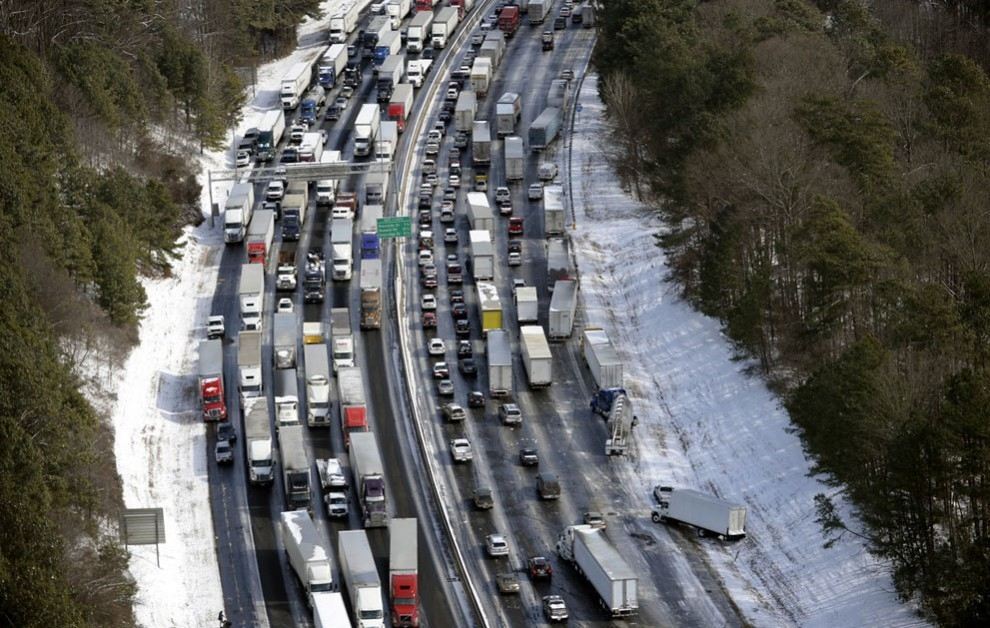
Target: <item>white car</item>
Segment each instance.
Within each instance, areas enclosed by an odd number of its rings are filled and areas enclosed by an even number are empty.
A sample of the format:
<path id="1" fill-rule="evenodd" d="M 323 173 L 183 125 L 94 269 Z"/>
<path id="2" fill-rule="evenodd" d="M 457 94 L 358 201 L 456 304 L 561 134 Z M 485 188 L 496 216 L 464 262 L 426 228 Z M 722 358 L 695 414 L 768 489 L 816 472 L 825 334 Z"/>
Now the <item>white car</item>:
<path id="1" fill-rule="evenodd" d="M 280 201 L 283 199 L 285 191 L 285 184 L 280 180 L 274 180 L 269 182 L 266 191 L 266 200 L 273 201 Z"/>
<path id="2" fill-rule="evenodd" d="M 456 229 L 452 228 L 446 228 L 444 234 L 444 244 L 458 244 L 458 237 Z"/>
<path id="3" fill-rule="evenodd" d="M 453 188 L 459 188 L 461 184 L 460 176 L 455 174 L 450 174 L 448 182 L 449 186 Z"/>
<path id="4" fill-rule="evenodd" d="M 434 338 L 429 341 L 428 346 L 428 352 L 430 356 L 444 356 L 446 349 L 443 339 L 438 338 Z"/>
<path id="5" fill-rule="evenodd" d="M 348 513 L 348 505 L 347 494 L 343 492 L 328 492 L 324 498 L 327 509 L 328 516 L 335 518 L 340 518 L 347 517 Z"/>
<path id="6" fill-rule="evenodd" d="M 465 438 L 455 438 L 450 441 L 450 449 L 454 462 L 470 462 L 473 458 L 473 452 L 470 442 Z M 505 547 L 505 553 L 507 553 L 507 544 Z"/>
<path id="7" fill-rule="evenodd" d="M 522 258 L 520 253 L 515 251 L 508 252 L 507 261 L 508 266 L 513 267 L 522 265 Z"/>
<path id="8" fill-rule="evenodd" d="M 249 166 L 251 162 L 251 153 L 246 150 L 238 150 L 236 154 L 235 164 L 237 168 Z"/>
<path id="9" fill-rule="evenodd" d="M 427 138 L 429 142 L 434 142 L 439 143 L 442 139 L 442 135 L 439 130 L 433 129 L 428 132 L 428 138 Z"/>
<path id="10" fill-rule="evenodd" d="M 437 308 L 437 303 L 436 296 L 429 293 L 424 293 L 421 298 L 421 306 L 424 311 L 435 311 Z"/>
<path id="11" fill-rule="evenodd" d="M 440 146 L 439 142 L 432 141 L 428 141 L 426 145 L 425 152 L 427 156 L 435 156 L 438 154 Z"/>
<path id="12" fill-rule="evenodd" d="M 208 339 L 222 338 L 225 334 L 225 321 L 223 315 L 217 315 L 208 317 L 207 328 L 207 335 Z"/>
<path id="13" fill-rule="evenodd" d="M 528 191 L 528 200 L 541 200 L 543 197 L 543 185 L 540 183 L 534 183 L 529 186 Z"/>
<path id="14" fill-rule="evenodd" d="M 289 298 L 282 298 L 278 301 L 277 308 L 277 313 L 292 313 L 294 308 L 292 300 Z"/>
<path id="15" fill-rule="evenodd" d="M 509 552 L 509 546 L 504 536 L 500 534 L 494 533 L 486 536 L 486 548 L 487 552 L 490 557 L 508 556 Z"/>
<path id="16" fill-rule="evenodd" d="M 549 162 L 545 162 L 540 164 L 538 173 L 539 177 L 542 181 L 550 181 L 557 177 L 558 173 L 558 168 L 556 164 Z"/>
<path id="17" fill-rule="evenodd" d="M 509 202 L 511 198 L 511 193 L 508 187 L 502 186 L 496 187 L 495 196 L 496 203 Z"/>
<path id="18" fill-rule="evenodd" d="M 423 266 L 434 263 L 434 259 L 432 251 L 428 250 L 420 250 L 418 256 L 418 262 L 419 266 Z"/>

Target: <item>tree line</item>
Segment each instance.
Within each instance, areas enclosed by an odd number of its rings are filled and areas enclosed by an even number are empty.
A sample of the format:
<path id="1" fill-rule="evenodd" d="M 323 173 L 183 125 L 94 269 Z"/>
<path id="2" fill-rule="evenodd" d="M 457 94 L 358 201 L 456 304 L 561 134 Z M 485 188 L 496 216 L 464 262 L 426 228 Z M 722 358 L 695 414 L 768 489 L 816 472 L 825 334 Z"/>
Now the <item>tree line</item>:
<path id="1" fill-rule="evenodd" d="M 990 624 L 990 320 L 990 216 L 985 193 L 990 187 L 990 80 L 980 62 L 957 51 L 920 51 L 891 34 L 875 13 L 853 0 L 728 0 L 700 3 L 689 0 L 615 0 L 602 4 L 594 59 L 616 144 L 612 151 L 622 183 L 656 204 L 667 225 L 657 242 L 668 252 L 673 277 L 698 309 L 719 318 L 740 349 L 756 358 L 767 378 L 781 393 L 815 467 L 848 493 L 866 526 L 870 549 L 890 562 L 900 595 L 920 600 L 927 618 L 947 626 Z M 817 505 L 827 542 L 846 529 L 827 498 L 819 496 Z"/>
<path id="2" fill-rule="evenodd" d="M 0 625 L 133 627 L 134 584 L 126 572 L 128 560 L 115 532 L 122 504 L 110 426 L 80 393 L 96 365 L 121 365 L 148 304 L 140 277 L 167 275 L 180 249 L 181 227 L 200 219 L 198 171 L 192 156 L 203 148 L 225 148 L 247 94 L 236 70 L 295 47 L 295 28 L 304 16 L 319 16 L 319 0 L 209 0 L 148 2 L 11 0 L 0 3 L 0 204 L 0 440 Z"/>

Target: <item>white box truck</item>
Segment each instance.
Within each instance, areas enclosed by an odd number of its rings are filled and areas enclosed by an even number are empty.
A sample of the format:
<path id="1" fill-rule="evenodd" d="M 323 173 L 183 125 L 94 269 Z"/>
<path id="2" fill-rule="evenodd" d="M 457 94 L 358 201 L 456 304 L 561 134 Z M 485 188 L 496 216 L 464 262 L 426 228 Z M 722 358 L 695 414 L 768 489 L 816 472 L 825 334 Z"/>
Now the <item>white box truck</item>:
<path id="1" fill-rule="evenodd" d="M 517 287 L 514 293 L 514 297 L 517 314 L 517 321 L 520 323 L 535 323 L 538 319 L 538 311 L 539 305 L 537 288 L 532 286 Z"/>
<path id="2" fill-rule="evenodd" d="M 550 341 L 563 340 L 571 336 L 573 329 L 577 300 L 577 282 L 570 280 L 562 280 L 556 282 L 549 309 L 548 324 L 548 337 Z"/>
<path id="3" fill-rule="evenodd" d="M 293 65 L 283 77 L 281 81 L 280 96 L 283 110 L 291 110 L 296 108 L 309 85 L 312 75 L 312 67 L 310 63 L 304 62 L 300 62 Z"/>
<path id="4" fill-rule="evenodd" d="M 331 16 L 329 27 L 329 35 L 331 43 L 345 43 L 348 37 L 355 29 L 362 11 L 370 4 L 370 0 L 354 0 L 347 8 L 342 11 Z"/>
<path id="5" fill-rule="evenodd" d="M 515 134 L 515 128 L 521 116 L 521 99 L 519 94 L 514 92 L 506 92 L 499 99 L 496 104 L 496 130 L 499 137 L 509 136 Z"/>
<path id="6" fill-rule="evenodd" d="M 562 186 L 558 184 L 544 186 L 543 202 L 544 210 L 544 233 L 545 237 L 556 236 L 560 236 L 564 234 L 565 230 L 565 214 L 563 200 L 563 191 Z"/>
<path id="7" fill-rule="evenodd" d="M 264 266 L 260 264 L 246 263 L 241 266 L 238 292 L 240 312 L 243 330 L 260 331 L 262 323 L 262 312 L 264 301 Z"/>
<path id="8" fill-rule="evenodd" d="M 471 230 L 483 230 L 492 233 L 494 230 L 494 214 L 486 194 L 481 192 L 469 192 L 467 195 L 468 209 L 468 214 Z"/>
<path id="9" fill-rule="evenodd" d="M 667 486 L 658 486 L 653 491 L 659 503 L 652 509 L 652 521 L 659 522 L 685 523 L 697 529 L 700 536 L 711 534 L 721 539 L 736 540 L 745 537 L 746 506 L 690 489 L 677 489 Z"/>
<path id="10" fill-rule="evenodd" d="M 477 95 L 472 91 L 464 90 L 459 93 L 455 106 L 454 119 L 455 130 L 465 132 L 470 132 L 473 127 L 475 116 L 477 112 Z"/>
<path id="11" fill-rule="evenodd" d="M 513 391 L 511 346 L 508 332 L 504 330 L 494 330 L 488 333 L 487 342 L 487 354 L 490 395 L 494 397 L 511 395 Z"/>
<path id="12" fill-rule="evenodd" d="M 515 136 L 510 136 L 505 138 L 504 142 L 505 176 L 507 181 L 520 181 L 524 179 L 525 155 L 524 144 L 522 138 Z"/>
<path id="13" fill-rule="evenodd" d="M 274 479 L 274 439 L 270 422 L 268 401 L 266 397 L 256 397 L 247 400 L 244 409 L 244 422 L 245 426 L 247 461 L 249 481 L 253 484 L 271 484 Z"/>
<path id="14" fill-rule="evenodd" d="M 494 251 L 490 233 L 486 230 L 469 230 L 470 256 L 473 278 L 482 280 L 494 278 Z"/>
<path id="15" fill-rule="evenodd" d="M 299 404 L 297 370 L 294 368 L 275 371 L 275 386 L 274 399 L 276 411 L 276 427 L 281 428 L 287 426 L 300 424 L 299 415 Z"/>
<path id="16" fill-rule="evenodd" d="M 623 366 L 617 352 L 605 331 L 597 328 L 586 328 L 583 333 L 583 353 L 598 389 L 613 388 L 621 388 L 623 384 Z"/>
<path id="17" fill-rule="evenodd" d="M 364 157 L 369 155 L 378 130 L 380 119 L 380 110 L 378 105 L 374 103 L 369 103 L 362 105 L 354 124 L 354 129 L 355 143 L 354 152 L 355 156 Z"/>
<path id="18" fill-rule="evenodd" d="M 246 181 L 234 184 L 224 204 L 224 239 L 227 244 L 238 243 L 242 242 L 246 234 L 248 226 L 251 220 L 255 198 L 253 183 Z"/>
<path id="19" fill-rule="evenodd" d="M 384 609 L 381 585 L 377 569 L 365 530 L 345 530 L 338 533 L 338 556 L 343 581 L 347 588 L 355 618 L 355 625 L 362 628 L 385 628 Z"/>
<path id="20" fill-rule="evenodd" d="M 589 525 L 576 525 L 567 527 L 559 536 L 556 545 L 558 555 L 572 564 L 585 578 L 597 592 L 604 607 L 615 617 L 629 616 L 638 612 L 638 578 L 619 553 L 608 541 L 603 530 Z"/>
<path id="21" fill-rule="evenodd" d="M 486 95 L 493 75 L 492 59 L 485 57 L 476 57 L 472 65 L 469 80 L 471 88 L 478 96 L 483 97 Z"/>
<path id="22" fill-rule="evenodd" d="M 527 374 L 529 385 L 532 388 L 544 387 L 552 385 L 552 365 L 553 357 L 542 327 L 536 325 L 520 326 L 520 335 L 523 364 Z"/>
<path id="23" fill-rule="evenodd" d="M 324 540 L 320 535 L 309 513 L 303 510 L 281 512 L 281 523 L 282 539 L 290 565 L 306 594 L 307 602 L 312 606 L 312 594 L 332 592 L 334 586 L 330 558 Z"/>
<path id="24" fill-rule="evenodd" d="M 322 343 L 308 344 L 304 345 L 304 353 L 307 396 L 307 420 L 309 426 L 329 426 L 330 371 L 327 344 Z"/>
<path id="25" fill-rule="evenodd" d="M 251 398 L 263 396 L 263 389 L 261 348 L 262 340 L 260 331 L 241 331 L 238 336 L 238 388 L 242 407 L 246 405 L 246 401 Z"/>
<path id="26" fill-rule="evenodd" d="M 349 308 L 344 307 L 331 308 L 331 345 L 333 369 L 335 373 L 342 367 L 355 367 L 353 332 L 350 320 Z"/>

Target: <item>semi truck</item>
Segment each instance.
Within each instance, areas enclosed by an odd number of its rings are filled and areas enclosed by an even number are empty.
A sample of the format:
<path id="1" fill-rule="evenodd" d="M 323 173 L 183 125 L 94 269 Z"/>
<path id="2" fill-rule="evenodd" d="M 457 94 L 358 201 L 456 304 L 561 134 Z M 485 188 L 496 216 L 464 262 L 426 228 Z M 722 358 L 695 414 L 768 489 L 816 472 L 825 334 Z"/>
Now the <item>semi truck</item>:
<path id="1" fill-rule="evenodd" d="M 564 111 L 567 107 L 570 99 L 570 81 L 563 79 L 554 79 L 551 83 L 546 102 L 547 107 L 555 107 Z"/>
<path id="2" fill-rule="evenodd" d="M 434 16 L 432 10 L 422 10 L 417 12 L 408 26 L 406 46 L 408 52 L 413 53 L 421 53 L 423 50 L 430 34 Z"/>
<path id="3" fill-rule="evenodd" d="M 228 244 L 243 242 L 248 225 L 251 221 L 254 202 L 254 185 L 247 180 L 233 185 L 224 205 L 224 240 Z"/>
<path id="4" fill-rule="evenodd" d="M 380 453 L 375 436 L 372 432 L 352 432 L 350 436 L 351 462 L 357 489 L 357 495 L 362 511 L 363 527 L 384 527 L 388 525 L 387 500 L 383 466 Z"/>
<path id="5" fill-rule="evenodd" d="M 486 167 L 490 164 L 491 158 L 491 149 L 492 143 L 490 130 L 488 122 L 476 120 L 473 124 L 472 131 L 472 158 L 473 164 L 477 167 Z"/>
<path id="6" fill-rule="evenodd" d="M 315 123 L 319 113 L 326 103 L 326 93 L 325 88 L 321 85 L 314 85 L 305 95 L 302 100 L 300 107 L 300 121 L 311 126 Z"/>
<path id="7" fill-rule="evenodd" d="M 391 21 L 387 16 L 380 15 L 373 18 L 364 31 L 362 43 L 364 49 L 373 52 L 375 48 L 386 35 L 388 33 L 392 32 Z"/>
<path id="8" fill-rule="evenodd" d="M 486 336 L 490 331 L 503 328 L 503 309 L 499 298 L 497 286 L 492 283 L 484 281 L 477 281 L 476 284 L 478 302 L 480 313 L 482 335 Z"/>
<path id="9" fill-rule="evenodd" d="M 351 4 L 331 17 L 329 25 L 329 35 L 331 43 L 341 44 L 345 43 L 349 35 L 353 32 L 357 25 L 361 12 L 369 5 L 371 0 L 354 0 Z"/>
<path id="10" fill-rule="evenodd" d="M 545 237 L 556 236 L 562 236 L 565 232 L 565 214 L 563 200 L 563 190 L 561 185 L 557 184 L 544 186 L 543 202 L 544 210 L 544 233 Z"/>
<path id="11" fill-rule="evenodd" d="M 528 20 L 530 25 L 535 25 L 542 24 L 548 15 L 552 12 L 553 4 L 553 0 L 529 0 L 528 7 Z"/>
<path id="12" fill-rule="evenodd" d="M 221 421 L 227 419 L 223 366 L 223 352 L 222 339 L 214 339 L 201 341 L 199 345 L 199 364 L 198 385 L 202 410 L 203 421 Z"/>
<path id="13" fill-rule="evenodd" d="M 307 252 L 306 261 L 303 274 L 304 294 L 304 299 L 306 303 L 322 303 L 324 299 L 324 291 L 326 278 L 325 265 L 325 260 L 322 247 L 314 247 Z"/>
<path id="14" fill-rule="evenodd" d="M 382 284 L 382 268 L 380 259 L 370 259 L 362 261 L 360 275 L 361 329 L 368 330 L 381 328 L 382 298 L 381 292 Z"/>
<path id="15" fill-rule="evenodd" d="M 333 591 L 334 587 L 330 557 L 325 545 L 309 513 L 304 511 L 287 511 L 281 513 L 281 527 L 283 544 L 290 565 L 306 595 L 307 602 L 313 607 L 313 595 L 319 593 L 328 593 Z"/>
<path id="16" fill-rule="evenodd" d="M 561 110 L 554 107 L 547 107 L 533 122 L 529 129 L 529 142 L 531 151 L 539 151 L 548 147 L 556 138 L 561 126 Z"/>
<path id="17" fill-rule="evenodd" d="M 332 219 L 339 219 L 341 218 L 353 220 L 357 213 L 358 205 L 358 201 L 357 194 L 350 192 L 345 193 L 339 193 L 336 198 L 331 214 Z"/>
<path id="18" fill-rule="evenodd" d="M 523 286 L 515 289 L 514 297 L 517 314 L 518 323 L 535 323 L 538 319 L 538 310 L 539 304 L 537 291 L 536 287 L 530 286 Z"/>
<path id="19" fill-rule="evenodd" d="M 346 281 L 351 279 L 353 255 L 352 250 L 353 228 L 353 220 L 345 218 L 332 219 L 331 228 L 332 260 L 332 277 L 334 281 Z"/>
<path id="20" fill-rule="evenodd" d="M 570 280 L 561 280 L 556 282 L 548 313 L 548 338 L 552 341 L 557 341 L 569 338 L 572 334 L 577 300 L 577 282 Z"/>
<path id="21" fill-rule="evenodd" d="M 524 179 L 525 157 L 525 152 L 522 138 L 515 136 L 505 137 L 504 143 L 505 175 L 507 181 L 519 181 Z"/>
<path id="22" fill-rule="evenodd" d="M 553 357 L 542 327 L 535 325 L 527 325 L 520 327 L 521 348 L 524 367 L 526 371 L 530 388 L 546 387 L 552 384 L 552 365 Z"/>
<path id="23" fill-rule="evenodd" d="M 328 90 L 334 87 L 341 78 L 347 63 L 347 48 L 345 44 L 341 43 L 335 43 L 330 46 L 320 59 L 318 67 L 318 76 L 320 85 Z"/>
<path id="24" fill-rule="evenodd" d="M 513 391 L 512 368 L 512 356 L 509 336 L 507 331 L 503 329 L 490 331 L 487 338 L 487 351 L 488 371 L 490 395 L 494 397 L 511 395 Z"/>
<path id="25" fill-rule="evenodd" d="M 355 140 L 354 155 L 361 157 L 367 157 L 371 152 L 371 147 L 377 133 L 380 120 L 380 110 L 378 105 L 373 103 L 369 103 L 362 106 L 355 120 L 354 129 Z"/>
<path id="26" fill-rule="evenodd" d="M 310 494 L 310 466 L 304 442 L 302 425 L 282 427 L 279 432 L 279 440 L 281 452 L 283 480 L 288 510 L 311 509 Z"/>
<path id="27" fill-rule="evenodd" d="M 264 163 L 272 161 L 276 154 L 276 150 L 284 135 L 285 129 L 285 117 L 283 109 L 277 109 L 265 113 L 258 127 L 259 133 L 255 150 L 255 159 L 257 163 Z"/>
<path id="28" fill-rule="evenodd" d="M 390 0 L 386 8 L 386 11 L 390 19 L 391 28 L 396 31 L 400 29 L 402 20 L 409 14 L 412 4 L 411 0 Z"/>
<path id="29" fill-rule="evenodd" d="M 246 405 L 246 400 L 263 395 L 262 365 L 261 360 L 261 348 L 262 340 L 260 331 L 241 331 L 238 336 L 238 388 L 242 407 Z"/>
<path id="30" fill-rule="evenodd" d="M 367 404 L 365 396 L 364 382 L 361 369 L 353 366 L 339 368 L 337 376 L 337 388 L 341 427 L 345 448 L 350 448 L 351 434 L 367 432 L 369 428 Z"/>
<path id="31" fill-rule="evenodd" d="M 283 77 L 281 81 L 280 96 L 283 110 L 291 110 L 296 108 L 309 85 L 312 77 L 312 68 L 309 62 L 300 62 L 293 65 Z"/>
<path id="32" fill-rule="evenodd" d="M 413 518 L 394 518 L 389 525 L 389 589 L 391 604 L 392 627 L 419 627 L 418 596 L 418 533 L 417 520 Z"/>
<path id="33" fill-rule="evenodd" d="M 361 237 L 361 260 L 376 260 L 380 258 L 380 242 L 377 233 L 377 220 L 383 217 L 384 209 L 381 204 L 367 204 L 363 210 L 360 221 Z"/>
<path id="34" fill-rule="evenodd" d="M 458 10 L 456 8 L 447 6 L 436 12 L 432 25 L 431 36 L 432 47 L 436 49 L 443 49 L 452 36 L 459 20 Z"/>
<path id="35" fill-rule="evenodd" d="M 352 628 L 353 624 L 347 612 L 343 596 L 340 592 L 320 592 L 312 595 L 313 622 L 315 628 Z"/>
<path id="36" fill-rule="evenodd" d="M 597 387 L 601 389 L 614 388 L 621 388 L 623 384 L 623 366 L 617 352 L 605 331 L 598 328 L 585 328 L 582 339 L 583 353 Z"/>
<path id="37" fill-rule="evenodd" d="M 330 367 L 327 346 L 324 342 L 312 344 L 304 344 L 304 353 L 307 396 L 307 420 L 309 426 L 329 426 Z"/>
<path id="38" fill-rule="evenodd" d="M 275 371 L 275 389 L 274 400 L 276 411 L 276 427 L 281 428 L 287 426 L 300 424 L 299 415 L 298 377 L 296 368 Z"/>
<path id="39" fill-rule="evenodd" d="M 246 263 L 242 264 L 238 290 L 239 306 L 243 329 L 248 330 L 260 330 L 262 323 L 262 314 L 264 299 L 264 265 Z"/>
<path id="40" fill-rule="evenodd" d="M 477 280 L 489 280 L 494 278 L 494 251 L 489 231 L 485 230 L 472 230 L 469 231 L 470 258 L 473 277 Z"/>
<path id="41" fill-rule="evenodd" d="M 658 501 L 652 510 L 652 520 L 658 523 L 663 522 L 682 523 L 694 527 L 702 537 L 710 533 L 720 539 L 737 540 L 745 537 L 746 506 L 690 489 L 677 489 L 667 486 L 657 486 L 653 492 Z"/>
<path id="42" fill-rule="evenodd" d="M 333 369 L 336 373 L 341 367 L 355 367 L 353 334 L 350 322 L 350 313 L 347 307 L 331 308 L 331 340 Z"/>
<path id="43" fill-rule="evenodd" d="M 632 404 L 624 389 L 613 386 L 613 388 L 599 389 L 592 398 L 590 405 L 593 412 L 602 416 L 605 420 L 608 433 L 606 437 L 605 448 L 605 455 L 624 455 L 628 447 L 628 443 L 633 428 L 639 420 L 633 413 Z"/>
<path id="44" fill-rule="evenodd" d="M 256 397 L 248 400 L 244 408 L 244 420 L 246 439 L 247 464 L 249 481 L 253 484 L 271 484 L 274 479 L 274 468 L 275 464 L 274 449 L 274 438 L 272 432 L 269 414 L 269 405 L 266 397 Z"/>
<path id="45" fill-rule="evenodd" d="M 487 93 L 493 74 L 493 68 L 491 59 L 484 57 L 476 57 L 472 65 L 469 79 L 471 88 L 478 96 L 483 98 Z"/>
<path id="46" fill-rule="evenodd" d="M 295 251 L 280 249 L 276 272 L 276 290 L 283 292 L 291 292 L 295 290 L 297 286 L 297 269 L 295 261 Z"/>
<path id="47" fill-rule="evenodd" d="M 547 240 L 546 248 L 547 268 L 548 275 L 547 278 L 547 284 L 552 292 L 556 285 L 556 281 L 566 280 L 570 280 L 574 278 L 571 273 L 570 259 L 567 250 L 566 240 L 559 238 L 551 238 Z"/>
<path id="48" fill-rule="evenodd" d="M 481 192 L 469 192 L 467 195 L 468 209 L 468 214 L 471 230 L 484 230 L 490 233 L 494 231 L 494 214 L 486 194 Z"/>
<path id="49" fill-rule="evenodd" d="M 267 209 L 261 209 L 256 212 L 249 227 L 246 239 L 246 251 L 248 263 L 264 265 L 267 261 L 274 239 L 274 211 Z"/>
<path id="50" fill-rule="evenodd" d="M 398 132 L 402 133 L 405 129 L 407 119 L 411 111 L 414 100 L 414 93 L 413 86 L 408 83 L 400 83 L 394 88 L 388 104 L 387 114 L 388 119 L 396 123 Z"/>
<path id="51" fill-rule="evenodd" d="M 398 143 L 398 125 L 395 121 L 388 120 L 380 122 L 380 131 L 377 139 L 375 143 L 376 148 L 375 153 L 376 160 L 383 163 L 391 163 Z M 387 181 L 387 175 L 381 181 Z"/>
<path id="52" fill-rule="evenodd" d="M 377 102 L 382 105 L 388 103 L 396 86 L 402 82 L 405 69 L 405 57 L 402 53 L 390 55 L 379 68 L 376 84 L 377 94 Z"/>
<path id="53" fill-rule="evenodd" d="M 394 55 L 398 53 L 401 47 L 401 39 L 399 31 L 395 30 L 390 30 L 382 35 L 375 47 L 373 55 L 373 62 L 375 66 L 381 66 L 390 55 Z"/>
<path id="54" fill-rule="evenodd" d="M 464 90 L 459 93 L 455 106 L 454 118 L 455 130 L 463 132 L 470 132 L 473 127 L 475 116 L 477 112 L 477 95 L 472 91 L 468 90 Z"/>
<path id="55" fill-rule="evenodd" d="M 463 20 L 466 13 L 472 9 L 474 4 L 474 0 L 450 0 L 450 6 L 457 8 L 459 13 L 460 18 Z"/>
<path id="56" fill-rule="evenodd" d="M 273 361 L 276 369 L 291 369 L 296 367 L 296 356 L 298 337 L 298 328 L 296 316 L 292 313 L 282 313 L 273 314 Z"/>
<path id="57" fill-rule="evenodd" d="M 564 529 L 559 536 L 556 545 L 556 550 L 559 556 L 573 565 L 579 574 L 583 575 L 596 591 L 604 607 L 609 610 L 612 617 L 629 616 L 638 613 L 638 578 L 619 553 L 608 541 L 603 530 L 589 525 L 573 525 Z"/>
<path id="58" fill-rule="evenodd" d="M 406 79 L 408 83 L 416 88 L 421 87 L 432 64 L 432 60 L 428 59 L 415 59 L 407 61 L 406 72 Z"/>
<path id="59" fill-rule="evenodd" d="M 508 37 L 512 37 L 518 28 L 521 20 L 519 6 L 511 6 L 504 7 L 498 18 L 498 27 Z"/>
<path id="60" fill-rule="evenodd" d="M 290 187 L 291 193 L 287 193 L 282 202 L 282 218 L 281 223 L 282 237 L 284 241 L 298 241 L 300 237 L 305 218 L 308 205 L 308 195 L 305 182 L 301 182 L 300 189 L 293 187 L 298 182 L 291 182 Z"/>
<path id="61" fill-rule="evenodd" d="M 493 77 L 503 57 L 505 49 L 504 37 L 500 31 L 489 31 L 478 52 L 478 57 L 489 59 L 491 63 Z"/>
<path id="62" fill-rule="evenodd" d="M 519 94 L 514 92 L 505 92 L 498 100 L 496 104 L 496 130 L 499 137 L 509 136 L 515 134 L 515 128 L 521 116 L 521 98 Z"/>
<path id="63" fill-rule="evenodd" d="M 365 530 L 345 530 L 338 533 L 338 557 L 343 581 L 347 588 L 351 604 L 355 617 L 355 626 L 362 628 L 384 628 L 385 624 L 381 585 L 377 569 Z"/>

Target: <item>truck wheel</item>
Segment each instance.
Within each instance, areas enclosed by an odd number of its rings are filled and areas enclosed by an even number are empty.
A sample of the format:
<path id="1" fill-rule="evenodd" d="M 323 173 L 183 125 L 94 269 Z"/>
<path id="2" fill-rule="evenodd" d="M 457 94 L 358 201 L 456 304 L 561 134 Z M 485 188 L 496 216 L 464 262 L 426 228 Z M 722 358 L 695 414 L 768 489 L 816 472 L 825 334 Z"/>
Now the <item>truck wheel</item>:
<path id="1" fill-rule="evenodd" d="M 663 519 L 658 513 L 654 512 L 651 517 L 653 522 L 656 523 L 660 523 Z"/>
<path id="2" fill-rule="evenodd" d="M 707 534 L 705 530 L 700 528 L 697 528 L 697 536 L 700 538 L 704 538 L 708 535 Z"/>

